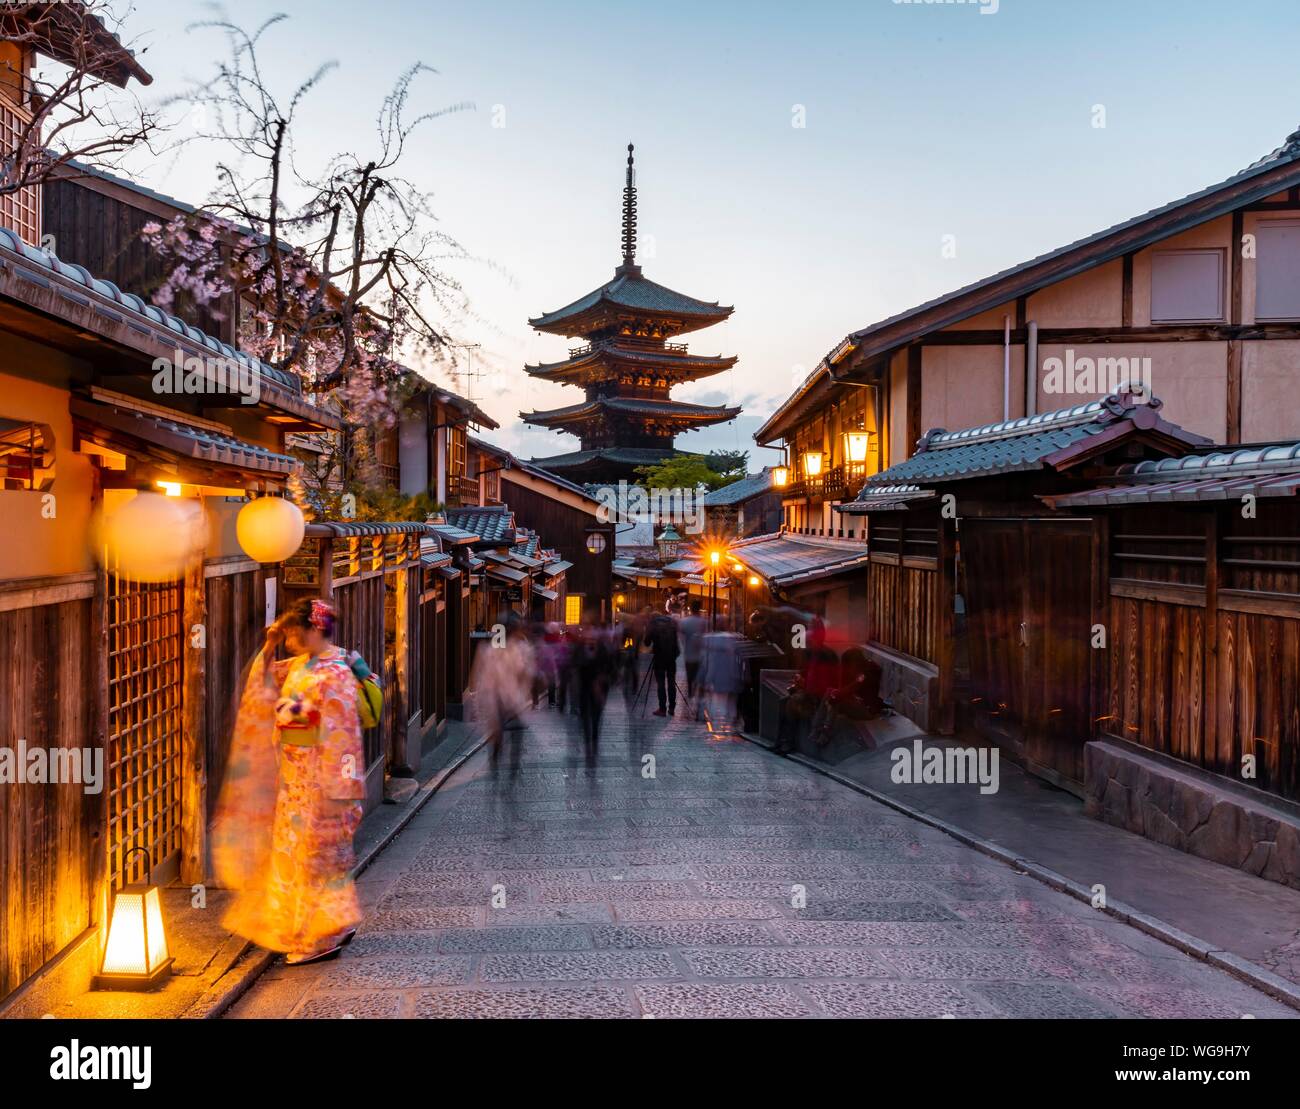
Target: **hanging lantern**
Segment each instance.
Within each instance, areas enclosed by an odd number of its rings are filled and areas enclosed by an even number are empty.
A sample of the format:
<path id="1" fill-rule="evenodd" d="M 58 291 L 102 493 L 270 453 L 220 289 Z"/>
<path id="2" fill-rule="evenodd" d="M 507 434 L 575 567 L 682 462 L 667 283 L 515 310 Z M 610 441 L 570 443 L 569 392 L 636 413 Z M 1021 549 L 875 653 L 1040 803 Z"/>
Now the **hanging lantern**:
<path id="1" fill-rule="evenodd" d="M 773 486 L 779 489 L 788 487 L 789 481 L 789 469 L 785 466 L 777 466 L 772 471 Z"/>
<path id="2" fill-rule="evenodd" d="M 114 990 L 147 990 L 157 988 L 170 973 L 173 960 L 170 956 L 162 916 L 160 889 L 150 881 L 151 873 L 147 869 L 145 882 L 128 885 L 115 893 L 101 971 L 94 979 L 94 988 Z M 127 853 L 128 859 L 137 852 L 148 855 L 138 846 Z"/>
<path id="3" fill-rule="evenodd" d="M 870 442 L 870 435 L 864 431 L 847 433 L 845 437 L 847 458 L 850 463 L 862 463 L 867 460 Z"/>
<path id="4" fill-rule="evenodd" d="M 822 471 L 823 454 L 819 451 L 810 451 L 803 454 L 804 468 L 805 477 L 816 477 L 820 475 Z"/>
<path id="5" fill-rule="evenodd" d="M 760 585 L 760 578 L 756 575 L 750 575 L 749 579 L 749 583 L 750 587 L 755 588 Z"/>
<path id="6" fill-rule="evenodd" d="M 206 526 L 202 508 L 197 502 L 150 492 L 140 492 L 114 509 L 106 510 L 99 527 L 99 548 L 104 554 L 108 570 L 127 579 L 143 583 L 160 583 L 180 579 L 189 560 L 206 546 Z"/>
<path id="7" fill-rule="evenodd" d="M 305 522 L 302 512 L 292 501 L 279 497 L 263 497 L 250 502 L 240 510 L 236 523 L 236 534 L 239 545 L 253 560 L 265 564 L 283 562 L 296 553 L 302 544 L 305 531 Z"/>

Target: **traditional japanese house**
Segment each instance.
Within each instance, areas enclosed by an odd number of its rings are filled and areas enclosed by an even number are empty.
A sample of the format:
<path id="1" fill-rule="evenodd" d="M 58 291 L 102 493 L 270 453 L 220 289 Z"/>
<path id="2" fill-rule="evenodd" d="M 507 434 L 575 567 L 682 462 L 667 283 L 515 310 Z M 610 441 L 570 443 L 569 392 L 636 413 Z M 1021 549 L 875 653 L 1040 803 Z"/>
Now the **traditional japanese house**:
<path id="1" fill-rule="evenodd" d="M 1300 506 L 1300 444 L 1288 443 L 1125 463 L 1093 488 L 1044 498 L 1058 513 L 1092 517 L 1105 542 L 1099 585 L 1105 637 L 1093 740 L 1084 747 L 1083 780 L 1088 811 L 1104 820 L 1184 850 L 1300 889 Z"/>
<path id="2" fill-rule="evenodd" d="M 771 534 L 780 530 L 783 522 L 783 492 L 776 487 L 772 467 L 765 467 L 760 473 L 752 474 L 706 494 L 704 498 L 705 529 L 709 534 L 738 539 L 742 539 Z"/>
<path id="3" fill-rule="evenodd" d="M 537 331 L 583 340 L 562 362 L 525 367 L 537 379 L 583 388 L 583 402 L 552 410 L 520 414 L 527 423 L 577 435 L 581 443 L 579 451 L 532 460 L 535 464 L 576 482 L 608 484 L 636 480 L 636 469 L 674 457 L 676 433 L 734 419 L 741 409 L 674 401 L 669 394 L 673 386 L 722 372 L 737 363 L 734 357 L 689 355 L 686 345 L 669 341 L 726 319 L 734 309 L 688 297 L 646 279 L 636 262 L 637 202 L 631 145 L 629 149 L 623 205 L 622 260 L 610 281 L 565 307 L 528 321 Z"/>
<path id="4" fill-rule="evenodd" d="M 403 409 L 398 427 L 380 438 L 379 450 L 387 481 L 405 495 L 413 496 L 424 493 L 439 504 L 454 508 L 479 505 L 479 481 L 470 471 L 469 429 L 495 429 L 500 426 L 474 402 L 413 373 L 408 373 L 411 394 Z"/>
<path id="5" fill-rule="evenodd" d="M 238 675 L 276 607 L 280 570 L 252 561 L 235 541 L 234 521 L 248 494 L 279 493 L 297 465 L 282 445 L 289 430 L 327 431 L 338 422 L 304 396 L 296 376 L 266 367 L 135 296 L 0 229 L 0 345 L 7 355 L 0 376 L 0 506 L 12 537 L 0 555 L 0 672 L 15 695 L 0 700 L 0 732 L 7 747 L 87 752 L 104 760 L 100 793 L 78 784 L 22 785 L 1 791 L 0 855 L 11 886 L 0 895 L 13 910 L 0 934 L 0 995 L 8 994 L 52 961 L 83 988 L 97 965 L 109 891 L 144 875 L 200 882 L 206 879 L 206 822 L 214 795 L 207 768 L 219 764 Z M 174 576 L 147 582 L 104 558 L 94 539 L 92 516 L 134 500 L 142 489 L 174 498 L 208 537 Z M 158 388 L 155 359 L 170 364 L 179 351 L 196 366 L 201 389 L 179 393 Z M 255 394 L 222 391 L 231 367 L 257 384 Z M 160 550 L 170 546 L 174 530 L 156 536 Z"/>
<path id="6" fill-rule="evenodd" d="M 1105 536 L 1090 515 L 1052 510 L 1041 498 L 1080 489 L 1122 463 L 1173 457 L 1206 444 L 1206 440 L 1164 420 L 1158 398 L 1146 403 L 1127 393 L 1053 412 L 959 431 L 931 430 L 911 458 L 869 478 L 857 500 L 840 508 L 845 516 L 869 516 L 871 527 L 864 604 L 868 625 L 865 646 L 883 670 L 882 695 L 901 713 L 929 731 L 975 730 L 1033 771 L 1070 790 L 1081 791 L 1084 778 L 1083 753 L 1101 697 L 1104 652 L 1094 647 L 1094 630 L 1107 621 L 1102 583 Z"/>
<path id="7" fill-rule="evenodd" d="M 479 504 L 507 504 L 520 525 L 537 533 L 542 544 L 555 555 L 549 565 L 554 568 L 563 563 L 563 599 L 554 618 L 575 625 L 587 616 L 602 622 L 612 618 L 612 562 L 615 551 L 615 521 L 602 503 L 585 488 L 490 443 L 471 437 L 471 473 L 479 485 Z M 554 592 L 554 572 L 551 584 L 541 587 Z"/>
<path id="8" fill-rule="evenodd" d="M 1292 402 L 1292 371 L 1300 345 L 1300 131 L 1273 152 L 1217 184 L 849 334 L 832 349 L 754 436 L 761 445 L 779 444 L 786 450 L 785 525 L 802 534 L 848 537 L 866 524 L 862 518 L 839 516 L 833 506 L 852 498 L 867 474 L 909 458 L 927 428 L 997 423 L 1102 398 L 1127 381 L 1140 382 L 1163 399 L 1168 419 L 1216 442 L 1236 444 L 1300 436 L 1300 409 Z"/>

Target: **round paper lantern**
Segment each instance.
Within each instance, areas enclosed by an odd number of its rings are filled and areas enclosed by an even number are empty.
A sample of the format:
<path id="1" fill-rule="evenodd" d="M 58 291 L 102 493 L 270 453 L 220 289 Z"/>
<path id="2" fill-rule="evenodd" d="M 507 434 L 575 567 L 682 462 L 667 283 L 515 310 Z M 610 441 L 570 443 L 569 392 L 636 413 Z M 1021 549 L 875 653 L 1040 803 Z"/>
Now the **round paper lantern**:
<path id="1" fill-rule="evenodd" d="M 260 563 L 275 563 L 284 561 L 298 551 L 304 539 L 305 521 L 302 512 L 292 501 L 278 497 L 262 497 L 247 504 L 239 512 L 236 523 L 236 535 L 240 546 L 251 558 Z"/>
<path id="2" fill-rule="evenodd" d="M 100 531 L 101 544 L 106 556 L 108 569 L 130 580 L 148 583 L 156 583 L 177 580 L 183 575 L 187 562 L 206 545 L 206 529 L 204 515 L 198 502 L 169 497 L 150 492 L 141 492 L 104 516 Z"/>

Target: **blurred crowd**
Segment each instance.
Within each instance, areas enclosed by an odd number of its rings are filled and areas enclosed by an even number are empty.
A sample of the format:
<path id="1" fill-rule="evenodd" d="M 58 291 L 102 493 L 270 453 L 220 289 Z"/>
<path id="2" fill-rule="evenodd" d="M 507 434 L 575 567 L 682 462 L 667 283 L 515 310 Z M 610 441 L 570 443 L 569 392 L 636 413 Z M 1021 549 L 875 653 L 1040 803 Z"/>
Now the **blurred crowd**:
<path id="1" fill-rule="evenodd" d="M 880 669 L 863 650 L 849 649 L 841 655 L 827 645 L 827 628 L 821 617 L 789 607 L 760 608 L 751 615 L 744 634 L 713 630 L 700 601 L 683 595 L 657 610 L 648 605 L 638 611 L 624 610 L 612 626 L 590 618 L 579 625 L 531 624 L 513 612 L 504 616 L 493 639 L 480 645 L 471 681 L 477 718 L 489 741 L 494 774 L 504 766 L 517 775 L 530 712 L 554 712 L 574 721 L 575 748 L 589 767 L 596 764 L 607 702 L 612 691 L 619 689 L 629 716 L 690 716 L 716 735 L 733 735 L 744 716 L 756 714 L 760 669 L 777 669 L 793 675 L 781 708 L 777 751 L 790 753 L 804 740 L 823 747 L 845 721 L 855 725 L 880 715 L 886 707 L 880 696 Z"/>

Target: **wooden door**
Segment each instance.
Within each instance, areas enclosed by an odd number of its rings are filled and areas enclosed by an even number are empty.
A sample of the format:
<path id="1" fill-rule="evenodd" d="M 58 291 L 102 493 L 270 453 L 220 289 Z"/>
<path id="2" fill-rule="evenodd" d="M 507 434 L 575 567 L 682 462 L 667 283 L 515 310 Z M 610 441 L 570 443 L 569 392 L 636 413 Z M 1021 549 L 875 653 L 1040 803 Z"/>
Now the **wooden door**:
<path id="1" fill-rule="evenodd" d="M 1037 772 L 1062 784 L 1083 782 L 1083 746 L 1092 735 L 1091 630 L 1093 607 L 1093 524 L 1086 520 L 964 520 L 961 533 L 962 555 L 965 566 L 968 642 L 974 716 L 978 730 Z"/>
<path id="2" fill-rule="evenodd" d="M 1026 704 L 1022 624 L 1024 620 L 1023 583 L 1027 572 L 1024 538 L 1021 521 L 983 520 L 962 522 L 960 538 L 966 585 L 965 597 L 972 706 L 977 728 L 995 742 L 1022 758 Z"/>

